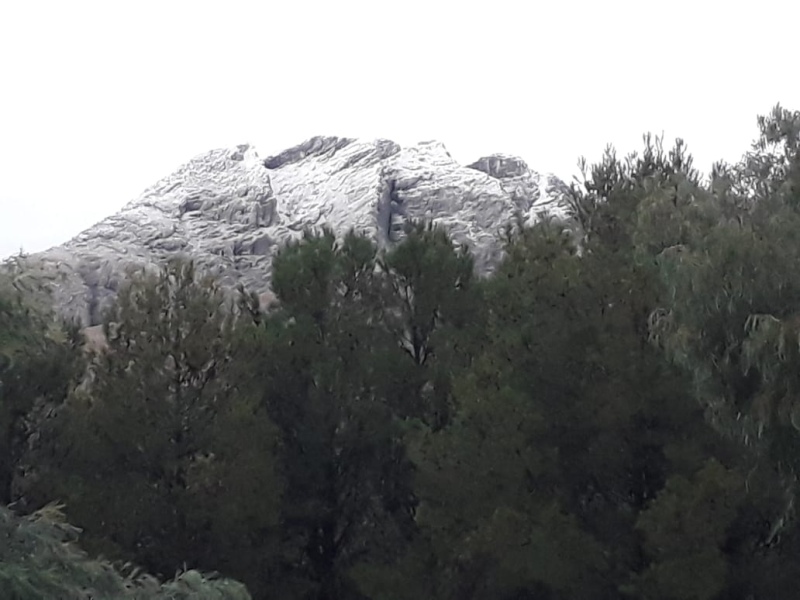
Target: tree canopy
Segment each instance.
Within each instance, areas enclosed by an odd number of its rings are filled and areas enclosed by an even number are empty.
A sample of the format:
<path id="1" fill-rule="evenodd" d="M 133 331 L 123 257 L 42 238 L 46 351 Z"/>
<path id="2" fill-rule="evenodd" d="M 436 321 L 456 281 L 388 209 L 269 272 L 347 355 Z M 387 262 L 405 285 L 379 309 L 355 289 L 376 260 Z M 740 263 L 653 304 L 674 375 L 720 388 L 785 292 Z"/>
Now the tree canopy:
<path id="1" fill-rule="evenodd" d="M 173 261 L 157 272 L 132 273 L 103 322 L 106 345 L 88 349 L 74 324 L 61 322 L 13 276 L 0 281 L 0 473 L 1 533 L 14 542 L 0 549 L 0 591 L 10 597 L 294 598 L 313 600 L 736 599 L 793 598 L 800 587 L 800 534 L 796 512 L 800 449 L 800 114 L 779 106 L 758 121 L 759 136 L 740 161 L 699 173 L 683 140 L 666 149 L 663 140 L 645 135 L 642 151 L 620 159 L 612 148 L 565 191 L 571 212 L 567 220 L 547 219 L 509 232 L 502 262 L 491 276 L 477 277 L 471 253 L 436 224 L 411 222 L 402 242 L 383 250 L 357 231 L 308 230 L 274 256 L 270 283 L 276 300 L 266 308 L 249 289 L 226 290 L 187 261 Z M 150 575 L 136 576 L 123 562 L 143 568 Z"/>

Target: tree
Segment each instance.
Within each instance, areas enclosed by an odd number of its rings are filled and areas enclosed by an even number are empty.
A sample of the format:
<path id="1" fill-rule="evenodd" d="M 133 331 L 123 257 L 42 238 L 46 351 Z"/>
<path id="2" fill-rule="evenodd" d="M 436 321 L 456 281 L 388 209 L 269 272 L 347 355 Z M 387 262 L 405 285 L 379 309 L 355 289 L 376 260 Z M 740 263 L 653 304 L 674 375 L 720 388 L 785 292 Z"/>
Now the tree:
<path id="1" fill-rule="evenodd" d="M 663 347 L 672 360 L 693 375 L 698 399 L 719 431 L 738 440 L 767 462 L 761 466 L 776 470 L 789 493 L 783 509 L 770 520 L 784 528 L 790 524 L 799 464 L 797 450 L 800 446 L 800 405 L 796 400 L 800 385 L 797 372 L 800 350 L 797 344 L 800 320 L 800 282 L 796 268 L 800 255 L 798 232 L 800 225 L 798 174 L 800 170 L 800 113 L 790 113 L 777 106 L 769 118 L 759 118 L 760 137 L 737 166 L 717 165 L 705 203 L 717 222 L 695 222 L 695 232 L 678 253 L 660 255 L 661 274 L 670 292 L 660 310 L 653 314 L 652 329 L 654 340 Z"/>
<path id="2" fill-rule="evenodd" d="M 717 461 L 710 458 L 691 480 L 681 476 L 672 476 L 656 499 L 639 516 L 637 527 L 645 536 L 645 547 L 652 561 L 645 571 L 633 577 L 634 583 L 624 588 L 627 593 L 646 599 L 681 599 L 710 600 L 719 597 L 728 585 L 729 563 L 725 554 L 728 531 L 733 525 L 743 497 L 744 478 L 737 472 L 726 469 Z"/>
<path id="3" fill-rule="evenodd" d="M 737 508 L 735 517 L 726 516 L 715 536 L 694 559 L 708 563 L 707 578 L 686 579 L 681 583 L 674 577 L 695 550 L 687 550 L 688 530 L 680 536 L 680 547 L 671 558 L 654 556 L 651 569 L 642 575 L 654 597 L 715 597 L 721 588 L 747 590 L 757 596 L 781 595 L 798 583 L 783 559 L 798 545 L 798 530 L 792 517 L 797 475 L 798 432 L 793 424 L 796 391 L 798 288 L 795 265 L 798 259 L 798 139 L 800 135 L 800 116 L 777 107 L 769 117 L 759 119 L 761 134 L 750 152 L 736 165 L 716 164 L 706 185 L 687 177 L 672 196 L 663 187 L 653 188 L 638 209 L 633 237 L 641 263 L 651 258 L 665 287 L 652 311 L 649 327 L 651 340 L 693 379 L 693 395 L 718 433 L 743 445 L 723 462 L 732 475 L 746 481 L 743 492 L 725 491 Z M 695 489 L 685 488 L 687 498 L 702 493 L 697 487 L 707 487 L 712 472 L 705 470 L 679 481 L 692 481 Z M 676 486 L 652 507 L 651 517 L 669 503 L 680 503 Z"/>
<path id="4" fill-rule="evenodd" d="M 391 326 L 401 345 L 417 365 L 424 366 L 436 352 L 435 333 L 448 321 L 457 325 L 462 324 L 470 317 L 469 292 L 473 277 L 473 260 L 468 251 L 455 249 L 445 230 L 432 224 L 416 223 L 411 226 L 404 241 L 389 252 L 381 262 L 381 268 L 390 275 L 389 280 L 393 292 L 397 314 Z"/>
<path id="5" fill-rule="evenodd" d="M 409 453 L 415 465 L 415 487 L 420 503 L 416 516 L 420 534 L 412 548 L 416 556 L 407 556 L 401 572 L 406 583 L 396 582 L 388 598 L 425 597 L 447 599 L 467 599 L 512 598 L 525 591 L 538 592 L 543 597 L 598 598 L 607 566 L 600 547 L 550 489 L 542 485 L 552 456 L 537 440 L 547 421 L 539 406 L 496 376 L 495 363 L 486 355 L 479 358 L 471 373 L 460 373 L 453 393 L 458 409 L 450 425 L 436 431 L 423 425 L 408 434 Z M 393 575 L 385 571 L 363 576 L 383 583 Z M 490 377 L 501 385 L 500 389 L 483 385 Z"/>
<path id="6" fill-rule="evenodd" d="M 196 571 L 184 571 L 168 582 L 162 583 L 153 576 L 131 569 L 125 574 L 106 561 L 92 559 L 77 546 L 79 530 L 66 522 L 60 506 L 51 504 L 26 517 L 20 517 L 4 507 L 0 507 L 0 535 L 5 542 L 0 548 L 0 595 L 9 600 L 38 600 L 42 598 L 57 598 L 67 600 L 147 598 L 170 600 L 186 599 L 209 600 L 249 600 L 250 596 L 243 585 L 234 581 L 205 576 Z"/>
<path id="7" fill-rule="evenodd" d="M 16 288 L 16 277 L 5 275 L 0 280 L 0 503 L 10 503 L 14 496 L 14 484 L 28 438 L 34 434 L 40 418 L 64 400 L 71 386 L 80 375 L 85 367 L 81 349 L 82 345 L 76 325 L 57 320 L 50 312 L 36 306 L 29 296 Z"/>
<path id="8" fill-rule="evenodd" d="M 400 437 L 399 424 L 393 413 L 391 378 L 386 378 L 400 351 L 381 326 L 382 309 L 374 296 L 380 275 L 376 270 L 377 250 L 370 241 L 351 232 L 340 244 L 329 230 L 316 235 L 307 232 L 302 240 L 283 249 L 274 261 L 272 284 L 281 308 L 265 318 L 260 348 L 265 406 L 281 433 L 281 455 L 286 487 L 282 505 L 283 553 L 286 570 L 296 581 L 293 595 L 330 600 L 358 597 L 348 572 L 358 561 L 392 556 L 410 534 L 415 501 L 410 488 L 410 468 Z"/>
<path id="9" fill-rule="evenodd" d="M 728 451 L 703 421 L 701 410 L 692 402 L 688 379 L 669 365 L 657 351 L 647 346 L 648 318 L 664 292 L 652 254 L 639 235 L 641 211 L 654 193 L 669 196 L 672 179 L 684 177 L 674 164 L 691 164 L 653 151 L 619 165 L 611 155 L 583 194 L 604 193 L 594 204 L 596 213 L 587 212 L 587 236 L 579 246 L 563 224 L 545 221 L 512 237 L 504 262 L 486 286 L 484 297 L 489 308 L 485 348 L 459 380 L 472 382 L 472 390 L 459 385 L 453 426 L 436 435 L 425 434 L 424 454 L 413 454 L 420 474 L 432 473 L 419 490 L 421 516 L 437 507 L 433 539 L 444 535 L 439 547 L 453 548 L 456 557 L 465 548 L 455 540 L 492 540 L 456 578 L 460 587 L 474 574 L 473 588 L 460 588 L 441 597 L 505 597 L 522 589 L 566 597 L 616 597 L 618 592 L 608 581 L 621 582 L 648 566 L 635 528 L 637 514 L 647 508 L 672 474 L 691 477 L 707 455 Z M 501 506 L 505 515 L 525 515 L 503 535 L 485 539 L 470 527 L 485 520 L 490 531 L 503 531 L 493 515 Z M 561 528 L 537 530 L 537 514 L 559 515 Z M 515 551 L 523 543 L 532 554 L 519 562 L 527 568 L 508 572 Z M 469 481 L 468 492 L 447 502 L 447 489 L 462 491 Z M 555 555 L 561 560 L 551 565 L 545 558 Z M 438 561 L 448 554 L 434 549 Z"/>
<path id="10" fill-rule="evenodd" d="M 173 262 L 157 274 L 139 274 L 121 292 L 104 325 L 109 348 L 94 359 L 90 381 L 71 395 L 66 405 L 44 430 L 32 460 L 40 470 L 29 482 L 27 494 L 34 504 L 60 497 L 66 504 L 71 520 L 86 530 L 86 548 L 144 565 L 153 572 L 172 572 L 184 563 L 234 573 L 258 590 L 259 579 L 268 575 L 263 562 L 270 556 L 270 533 L 276 523 L 280 484 L 273 465 L 276 431 L 255 397 L 241 393 L 233 376 L 233 365 L 246 358 L 237 351 L 236 336 L 240 326 L 230 299 L 212 282 L 197 275 L 191 263 Z"/>
<path id="11" fill-rule="evenodd" d="M 469 361 L 471 349 L 479 347 L 483 313 L 481 309 L 480 289 L 474 280 L 474 264 L 469 249 L 456 247 L 445 230 L 439 226 L 418 222 L 410 225 L 404 241 L 388 251 L 379 263 L 389 285 L 382 300 L 387 308 L 384 314 L 384 322 L 416 368 L 408 372 L 417 390 L 409 390 L 409 397 L 418 397 L 418 406 L 411 414 L 422 417 L 437 427 L 443 426 L 449 418 L 452 409 L 450 395 L 453 368 Z"/>

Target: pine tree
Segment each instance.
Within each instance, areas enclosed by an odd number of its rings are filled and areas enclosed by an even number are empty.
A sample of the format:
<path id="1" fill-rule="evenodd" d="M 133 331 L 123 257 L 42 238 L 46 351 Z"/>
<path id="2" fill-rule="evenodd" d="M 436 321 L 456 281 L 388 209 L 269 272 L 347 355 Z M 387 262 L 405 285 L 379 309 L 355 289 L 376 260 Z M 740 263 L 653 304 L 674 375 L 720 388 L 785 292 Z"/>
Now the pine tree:
<path id="1" fill-rule="evenodd" d="M 287 572 L 297 582 L 293 594 L 309 593 L 311 597 L 332 600 L 357 596 L 348 572 L 360 560 L 389 560 L 410 534 L 415 501 L 410 488 L 410 470 L 393 409 L 390 365 L 401 353 L 381 325 L 383 313 L 375 294 L 380 288 L 376 266 L 377 250 L 371 242 L 351 232 L 339 243 L 329 230 L 317 235 L 307 233 L 303 240 L 282 250 L 273 264 L 273 287 L 282 309 L 266 317 L 260 355 L 264 376 L 264 402 L 281 433 L 283 473 L 287 484 L 282 506 L 283 555 Z"/>
<path id="2" fill-rule="evenodd" d="M 85 367 L 81 349 L 82 344 L 76 324 L 59 321 L 51 312 L 37 306 L 30 297 L 15 286 L 15 278 L 7 275 L 0 279 L 0 503 L 9 503 L 15 497 L 14 480 L 21 467 L 21 461 L 28 438 L 35 433 L 41 418 L 62 402 Z"/>
<path id="3" fill-rule="evenodd" d="M 170 573 L 184 564 L 222 570 L 257 584 L 270 548 L 270 532 L 276 523 L 280 483 L 273 469 L 275 429 L 255 398 L 240 392 L 232 373 L 236 361 L 245 359 L 236 346 L 237 319 L 231 300 L 211 281 L 197 275 L 191 263 L 173 262 L 157 274 L 139 274 L 121 292 L 104 325 L 109 348 L 96 357 L 88 384 L 71 395 L 66 405 L 47 426 L 33 457 L 41 468 L 40 476 L 29 483 L 28 496 L 41 503 L 57 497 L 65 501 L 70 519 L 84 529 L 87 549 L 131 560 L 157 573 Z"/>
<path id="4" fill-rule="evenodd" d="M 472 348 L 479 346 L 484 313 L 481 306 L 480 288 L 474 280 L 474 261 L 468 248 L 457 248 L 444 228 L 422 222 L 410 224 L 404 241 L 385 254 L 379 263 L 387 285 L 382 300 L 386 308 L 383 321 L 415 367 L 408 371 L 409 381 L 414 383 L 407 393 L 407 399 L 417 397 L 417 403 L 407 415 L 422 418 L 437 428 L 445 425 L 450 417 L 452 377 L 453 369 L 469 362 Z"/>

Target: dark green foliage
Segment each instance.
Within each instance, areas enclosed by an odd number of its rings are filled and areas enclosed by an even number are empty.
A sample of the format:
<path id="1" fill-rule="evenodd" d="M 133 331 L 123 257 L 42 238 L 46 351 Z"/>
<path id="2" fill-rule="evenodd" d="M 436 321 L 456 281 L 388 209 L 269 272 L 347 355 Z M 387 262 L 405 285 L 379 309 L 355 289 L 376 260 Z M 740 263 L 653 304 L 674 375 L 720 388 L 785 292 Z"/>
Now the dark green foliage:
<path id="1" fill-rule="evenodd" d="M 451 418 L 453 409 L 452 382 L 458 369 L 468 367 L 475 350 L 484 341 L 479 334 L 485 314 L 481 305 L 481 291 L 474 278 L 473 259 L 467 248 L 457 248 L 443 228 L 421 223 L 410 224 L 405 241 L 386 254 L 379 264 L 385 276 L 383 303 L 385 309 L 383 323 L 414 367 L 405 371 L 410 388 L 406 391 L 407 401 L 417 398 L 415 406 L 408 403 L 405 415 L 421 418 L 436 429 L 443 427 Z"/>
<path id="2" fill-rule="evenodd" d="M 329 231 L 317 236 L 306 235 L 302 242 L 285 248 L 275 260 L 273 286 L 283 308 L 266 320 L 261 352 L 265 407 L 282 433 L 282 461 L 286 487 L 282 506 L 283 564 L 294 583 L 295 597 L 344 598 L 356 597 L 347 571 L 361 559 L 389 560 L 410 534 L 415 501 L 410 486 L 410 467 L 400 440 L 400 432 L 393 411 L 393 397 L 386 376 L 400 352 L 380 324 L 383 310 L 376 297 L 376 248 L 365 239 L 351 233 L 339 244 Z"/>
<path id="3" fill-rule="evenodd" d="M 654 321 L 654 332 L 673 358 L 693 371 L 699 386 L 720 427 L 751 441 L 761 437 L 762 428 L 772 422 L 790 425 L 794 408 L 793 395 L 797 386 L 792 365 L 800 356 L 794 343 L 800 294 L 796 272 L 800 215 L 796 208 L 798 192 L 787 179 L 800 168 L 797 146 L 798 130 L 791 125 L 799 118 L 777 110 L 769 120 L 761 120 L 762 136 L 739 166 L 727 173 L 727 181 L 716 184 L 717 193 L 706 201 L 719 217 L 713 227 L 701 222 L 693 224 L 698 231 L 693 242 L 686 245 L 680 253 L 662 257 L 662 272 L 671 292 L 670 302 Z M 721 217 L 731 202 L 743 206 L 734 220 Z"/>
<path id="4" fill-rule="evenodd" d="M 726 586 L 729 566 L 724 551 L 727 533 L 735 518 L 742 498 L 743 478 L 738 473 L 727 470 L 711 458 L 690 480 L 682 476 L 672 476 L 656 499 L 639 517 L 637 527 L 644 535 L 646 553 L 652 561 L 646 570 L 634 577 L 635 584 L 627 588 L 630 593 L 646 598 L 705 599 L 717 598 Z"/>
<path id="5" fill-rule="evenodd" d="M 217 569 L 246 578 L 259 568 L 270 548 L 270 529 L 276 522 L 280 483 L 273 470 L 274 428 L 255 400 L 238 391 L 233 375 L 233 363 L 238 359 L 235 338 L 235 316 L 228 299 L 210 282 L 196 277 L 192 264 L 174 263 L 159 274 L 136 278 L 121 294 L 105 325 L 109 349 L 96 358 L 84 385 L 76 389 L 54 420 L 42 427 L 44 436 L 30 453 L 39 470 L 26 482 L 25 497 L 32 506 L 56 497 L 66 503 L 70 520 L 85 529 L 86 548 L 136 562 L 157 573 L 171 573 L 185 563 Z M 229 560 L 214 558 L 220 550 Z M 237 504 L 230 504 L 229 495 L 237 497 Z"/>
<path id="6" fill-rule="evenodd" d="M 49 312 L 33 307 L 29 297 L 16 287 L 16 277 L 4 274 L 0 280 L 0 503 L 8 503 L 11 499 L 14 480 L 28 437 L 34 432 L 41 417 L 64 399 L 85 366 L 81 350 L 82 343 L 75 325 L 57 322 Z"/>
<path id="7" fill-rule="evenodd" d="M 389 323 L 400 344 L 417 365 L 424 366 L 437 351 L 436 334 L 443 324 L 462 325 L 475 315 L 475 308 L 465 304 L 471 301 L 469 293 L 473 277 L 473 260 L 467 252 L 455 250 L 449 237 L 443 229 L 431 225 L 415 224 L 410 230 L 404 242 L 386 256 L 380 265 L 389 276 L 397 311 L 396 318 Z"/>
<path id="8" fill-rule="evenodd" d="M 6 600 L 39 600 L 43 598 L 57 598 L 61 600 L 141 599 L 186 600 L 248 600 L 250 596 L 243 585 L 230 580 L 205 577 L 196 571 L 187 571 L 177 574 L 173 580 L 162 584 L 154 577 L 127 567 L 129 574 L 125 575 L 109 563 L 91 558 L 77 546 L 79 530 L 65 522 L 59 506 L 49 505 L 24 519 L 0 506 L 0 539 L 4 540 L 0 548 L 0 596 Z"/>
<path id="9" fill-rule="evenodd" d="M 800 385 L 796 372 L 800 353 L 797 343 L 800 308 L 800 284 L 796 267 L 800 254 L 797 174 L 800 170 L 800 117 L 777 107 L 769 118 L 760 118 L 761 137 L 738 165 L 716 168 L 710 191 L 703 200 L 708 213 L 716 215 L 714 222 L 693 221 L 694 232 L 678 252 L 659 256 L 662 277 L 669 289 L 661 310 L 654 313 L 652 335 L 674 361 L 692 373 L 699 397 L 715 426 L 725 434 L 740 440 L 773 465 L 792 489 L 800 464 L 796 456 L 800 443 L 800 405 L 796 400 Z"/>
<path id="10" fill-rule="evenodd" d="M 0 404 L 6 452 L 0 458 L 8 498 L 29 509 L 62 499 L 71 521 L 85 529 L 82 542 L 89 551 L 133 561 L 158 575 L 186 567 L 215 570 L 244 582 L 255 597 L 321 600 L 657 599 L 736 600 L 795 597 L 800 585 L 800 535 L 796 515 L 797 478 L 800 471 L 800 278 L 800 115 L 778 108 L 759 122 L 761 136 L 738 165 L 715 164 L 710 179 L 700 177 L 683 142 L 665 151 L 660 140 L 646 135 L 643 152 L 619 160 L 611 150 L 569 190 L 573 222 L 545 221 L 510 233 L 504 261 L 490 278 L 476 279 L 471 254 L 433 224 L 413 223 L 402 243 L 382 252 L 365 236 L 311 231 L 282 250 L 273 262 L 272 288 L 278 300 L 267 308 L 244 287 L 234 299 L 185 263 L 170 264 L 161 274 L 133 277 L 106 321 L 108 349 L 94 356 L 86 373 L 76 330 L 59 326 L 8 291 L 0 296 Z M 72 555 L 70 578 L 111 586 L 120 578 L 109 567 Z M 58 589 L 63 580 L 30 578 L 12 560 L 0 576 L 36 595 Z M 190 570 L 151 594 L 193 585 L 199 574 Z"/>

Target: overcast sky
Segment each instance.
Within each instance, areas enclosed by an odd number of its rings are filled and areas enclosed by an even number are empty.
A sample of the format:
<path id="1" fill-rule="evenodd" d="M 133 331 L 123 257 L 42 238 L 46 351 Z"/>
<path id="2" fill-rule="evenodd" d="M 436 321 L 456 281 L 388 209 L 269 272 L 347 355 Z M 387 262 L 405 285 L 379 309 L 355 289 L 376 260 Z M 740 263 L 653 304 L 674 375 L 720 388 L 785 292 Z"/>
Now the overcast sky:
<path id="1" fill-rule="evenodd" d="M 392 139 L 402 144 L 432 139 L 442 140 L 456 159 L 466 162 L 495 151 L 521 155 L 532 168 L 570 177 L 581 154 L 595 160 L 608 142 L 625 152 L 639 147 L 646 130 L 685 138 L 703 171 L 716 159 L 737 159 L 756 134 L 755 118 L 779 102 L 791 109 L 800 109 L 800 82 L 796 70 L 800 2 L 762 0 L 758 2 L 674 1 L 538 1 L 405 0 L 398 2 L 326 0 L 190 1 L 169 0 L 118 2 L 8 0 L 0 3 L 0 257 L 20 250 L 37 251 L 62 242 L 116 210 L 191 157 L 212 148 L 250 142 L 266 157 L 316 134 Z"/>

